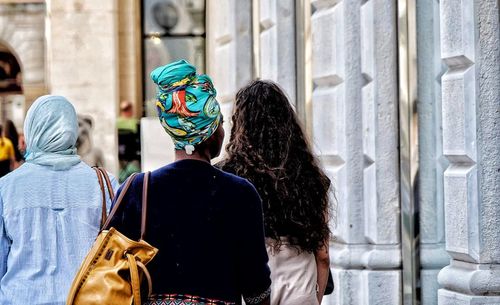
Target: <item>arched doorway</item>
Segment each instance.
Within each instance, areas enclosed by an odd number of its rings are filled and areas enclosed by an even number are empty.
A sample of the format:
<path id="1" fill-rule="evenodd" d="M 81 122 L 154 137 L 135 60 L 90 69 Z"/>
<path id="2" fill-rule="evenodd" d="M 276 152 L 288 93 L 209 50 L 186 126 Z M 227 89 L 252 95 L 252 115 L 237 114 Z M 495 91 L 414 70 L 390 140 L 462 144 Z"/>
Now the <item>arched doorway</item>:
<path id="1" fill-rule="evenodd" d="M 0 122 L 4 123 L 7 119 L 12 120 L 17 127 L 21 127 L 24 117 L 24 108 L 25 100 L 22 81 L 23 80 L 22 73 L 22 66 L 17 57 L 10 47 L 0 41 Z"/>

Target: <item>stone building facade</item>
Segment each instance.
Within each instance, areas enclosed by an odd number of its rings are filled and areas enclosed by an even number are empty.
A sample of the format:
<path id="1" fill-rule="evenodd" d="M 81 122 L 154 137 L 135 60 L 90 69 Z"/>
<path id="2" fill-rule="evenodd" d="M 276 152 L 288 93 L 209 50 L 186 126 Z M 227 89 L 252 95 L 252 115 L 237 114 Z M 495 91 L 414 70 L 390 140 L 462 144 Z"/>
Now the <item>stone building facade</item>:
<path id="1" fill-rule="evenodd" d="M 287 91 L 325 169 L 333 181 L 335 213 L 332 223 L 331 262 L 336 289 L 323 303 L 343 305 L 394 304 L 500 304 L 500 58 L 499 1 L 493 0 L 206 0 L 205 69 L 213 77 L 225 116 L 230 117 L 235 92 L 251 80 L 257 78 L 274 79 Z M 144 82 L 140 0 L 85 0 L 0 1 L 0 43 L 9 47 L 22 63 L 26 105 L 39 93 L 47 92 L 67 95 L 79 110 L 96 117 L 96 144 L 103 148 L 111 168 L 116 168 L 116 132 L 114 125 L 119 101 L 125 99 L 136 101 L 138 117 L 143 113 Z M 12 2 L 30 12 L 29 18 L 16 17 Z"/>
<path id="2" fill-rule="evenodd" d="M 253 77 L 275 79 L 288 91 L 306 125 L 322 162 L 334 183 L 336 195 L 336 222 L 332 229 L 335 237 L 331 244 L 331 262 L 337 289 L 325 302 L 329 304 L 489 304 L 499 304 L 500 298 L 499 274 L 500 176 L 498 166 L 500 159 L 500 90 L 499 9 L 497 1 L 424 1 L 361 0 L 271 1 L 208 1 L 208 70 L 215 78 L 229 114 L 235 91 Z"/>

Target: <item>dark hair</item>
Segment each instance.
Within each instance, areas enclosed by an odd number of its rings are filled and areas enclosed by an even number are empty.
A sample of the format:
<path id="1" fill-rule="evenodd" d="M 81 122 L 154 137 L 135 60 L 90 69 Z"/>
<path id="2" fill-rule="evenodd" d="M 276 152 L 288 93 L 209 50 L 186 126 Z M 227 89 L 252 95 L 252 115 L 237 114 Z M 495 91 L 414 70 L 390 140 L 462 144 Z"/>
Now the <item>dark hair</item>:
<path id="1" fill-rule="evenodd" d="M 3 136 L 4 137 L 3 131 L 3 127 L 0 123 L 0 145 L 3 146 L 4 144 Z"/>
<path id="2" fill-rule="evenodd" d="M 223 169 L 245 178 L 254 184 L 263 201 L 264 216 L 266 235 L 276 240 L 275 249 L 279 249 L 282 243 L 279 237 L 286 237 L 289 243 L 303 251 L 314 252 L 324 246 L 330 235 L 328 223 L 330 211 L 328 196 L 330 180 L 320 168 L 316 159 L 312 153 L 307 140 L 293 109 L 283 91 L 274 82 L 257 80 L 242 88 L 236 95 L 235 111 L 232 117 L 231 137 L 226 149 L 228 154 L 225 161 L 221 164 Z"/>
<path id="3" fill-rule="evenodd" d="M 15 125 L 12 120 L 8 119 L 7 121 L 6 119 L 5 125 L 4 134 L 6 138 L 10 139 L 14 146 L 15 147 L 17 147 L 18 143 L 18 140 L 19 136 L 16 128 Z"/>

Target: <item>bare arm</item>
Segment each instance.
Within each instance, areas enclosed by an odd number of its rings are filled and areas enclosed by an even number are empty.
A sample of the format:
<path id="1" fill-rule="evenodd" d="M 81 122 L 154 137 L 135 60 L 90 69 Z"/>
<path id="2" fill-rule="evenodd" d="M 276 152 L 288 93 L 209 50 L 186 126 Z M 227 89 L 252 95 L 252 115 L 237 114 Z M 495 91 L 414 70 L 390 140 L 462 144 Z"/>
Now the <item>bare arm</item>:
<path id="1" fill-rule="evenodd" d="M 317 296 L 319 303 L 321 303 L 326 287 L 328 279 L 330 264 L 329 252 L 328 248 L 329 248 L 328 242 L 326 242 L 324 247 L 319 250 L 315 252 L 315 256 L 317 269 L 317 277 L 318 289 Z"/>

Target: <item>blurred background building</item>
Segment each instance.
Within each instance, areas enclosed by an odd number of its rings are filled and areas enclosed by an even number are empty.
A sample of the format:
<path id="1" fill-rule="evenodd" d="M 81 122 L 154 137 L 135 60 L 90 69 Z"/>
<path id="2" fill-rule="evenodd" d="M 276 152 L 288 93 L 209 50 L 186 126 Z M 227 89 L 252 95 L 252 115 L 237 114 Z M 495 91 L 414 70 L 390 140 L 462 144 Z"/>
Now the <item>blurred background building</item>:
<path id="1" fill-rule="evenodd" d="M 101 150 L 105 166 L 115 172 L 118 168 L 117 118 L 120 102 L 129 100 L 133 106 L 133 117 L 142 122 L 141 155 L 143 168 L 150 169 L 171 160 L 171 146 L 153 115 L 154 87 L 148 76 L 152 68 L 180 58 L 187 59 L 212 76 L 226 117 L 230 116 L 234 95 L 239 88 L 255 78 L 274 79 L 287 91 L 335 188 L 336 221 L 332 223 L 331 261 L 336 290 L 323 303 L 340 305 L 395 304 L 500 304 L 500 95 L 499 0 L 98 0 L 0 0 L 0 120 L 12 119 L 21 130 L 25 111 L 37 96 L 48 93 L 65 95 L 74 103 L 79 113 L 92 119 L 92 145 Z"/>

